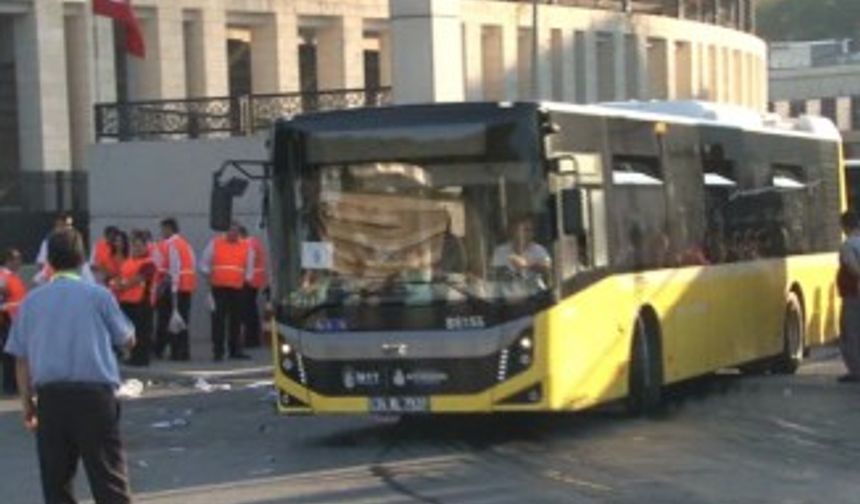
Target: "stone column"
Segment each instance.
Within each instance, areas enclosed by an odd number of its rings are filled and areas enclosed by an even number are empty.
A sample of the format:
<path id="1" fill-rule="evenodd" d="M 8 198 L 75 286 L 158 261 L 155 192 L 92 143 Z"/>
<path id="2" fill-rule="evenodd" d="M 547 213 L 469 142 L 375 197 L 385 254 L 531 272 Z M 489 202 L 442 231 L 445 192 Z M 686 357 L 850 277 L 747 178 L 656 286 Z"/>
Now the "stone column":
<path id="1" fill-rule="evenodd" d="M 513 101 L 517 100 L 519 96 L 519 71 L 518 67 L 519 57 L 519 30 L 517 26 L 512 26 L 507 24 L 501 26 L 502 38 L 502 65 L 504 73 L 504 97 L 506 100 Z"/>
<path id="2" fill-rule="evenodd" d="M 229 80 L 226 27 L 226 15 L 223 4 L 216 0 L 204 9 L 193 11 L 189 19 L 190 23 L 187 40 L 188 47 L 186 52 L 188 59 L 186 67 L 188 71 L 188 84 L 187 89 L 189 97 L 220 97 L 229 95 Z"/>
<path id="3" fill-rule="evenodd" d="M 90 83 L 96 101 L 103 102 L 115 102 L 117 98 L 117 84 L 115 58 L 115 49 L 113 21 L 105 17 L 88 14 L 87 19 L 94 24 L 90 41 L 93 56 L 94 66 L 92 75 L 94 76 Z"/>
<path id="4" fill-rule="evenodd" d="M 844 131 L 852 130 L 852 119 L 851 115 L 852 111 L 852 97 L 838 97 L 836 100 L 836 124 L 839 130 Z"/>
<path id="5" fill-rule="evenodd" d="M 86 148 L 93 138 L 94 123 L 93 112 L 93 104 L 95 100 L 95 87 L 91 86 L 94 76 L 95 62 L 91 45 L 93 41 L 92 17 L 83 4 L 74 9 L 68 9 L 65 18 L 65 27 L 64 40 L 67 57 L 67 66 L 68 106 L 70 129 L 70 150 L 73 169 L 82 169 Z"/>
<path id="6" fill-rule="evenodd" d="M 690 68 L 691 73 L 690 78 L 691 98 L 696 100 L 700 98 L 703 85 L 701 76 L 702 62 L 701 57 L 702 53 L 700 44 L 690 41 L 690 59 L 691 57 Z"/>
<path id="7" fill-rule="evenodd" d="M 669 68 L 675 64 L 668 59 L 670 55 L 668 48 L 674 42 L 661 39 L 649 38 L 648 59 L 648 65 L 650 85 L 649 86 L 649 97 L 653 99 L 663 100 L 670 99 L 671 95 L 669 90 L 670 76 Z"/>
<path id="8" fill-rule="evenodd" d="M 790 101 L 778 101 L 774 103 L 774 112 L 784 119 L 790 117 Z"/>
<path id="9" fill-rule="evenodd" d="M 68 92 L 64 35 L 63 3 L 55 1 L 37 1 L 32 3 L 31 13 L 15 17 L 14 28 L 21 169 L 25 171 L 70 170 L 71 164 Z M 34 195 L 40 202 L 42 196 Z"/>
<path id="10" fill-rule="evenodd" d="M 134 99 L 180 99 L 186 97 L 184 36 L 182 10 L 176 2 L 160 2 L 156 8 L 141 11 L 140 19 L 146 45 L 146 58 L 142 59 L 133 57 L 129 59 L 129 81 L 133 80 Z"/>
<path id="11" fill-rule="evenodd" d="M 615 91 L 615 100 L 621 101 L 627 99 L 627 69 L 626 60 L 627 56 L 626 45 L 626 34 L 619 26 L 612 34 L 614 75 Z"/>
<path id="12" fill-rule="evenodd" d="M 380 79 L 381 85 L 387 87 L 392 85 L 392 54 L 391 33 L 390 28 L 380 32 Z"/>
<path id="13" fill-rule="evenodd" d="M 678 99 L 678 65 L 676 45 L 675 41 L 671 39 L 667 39 L 665 46 L 666 54 L 665 58 L 666 64 L 666 89 L 667 99 L 672 100 Z"/>
<path id="14" fill-rule="evenodd" d="M 478 23 L 463 23 L 463 41 L 464 49 L 463 53 L 464 61 L 465 85 L 465 99 L 469 101 L 479 101 L 483 99 L 483 52 L 482 25 Z"/>
<path id="15" fill-rule="evenodd" d="M 393 75 L 394 99 L 395 103 L 407 103 L 459 101 L 464 100 L 462 35 L 459 0 L 389 0 L 394 54 L 392 71 Z"/>
<path id="16" fill-rule="evenodd" d="M 287 10 L 288 5 L 281 5 L 274 13 L 267 15 L 263 24 L 252 28 L 251 44 L 252 84 L 254 93 L 272 93 L 295 92 L 299 90 L 298 35 L 298 25 L 296 12 Z"/>
<path id="17" fill-rule="evenodd" d="M 821 112 L 821 99 L 807 99 L 806 102 L 806 115 L 819 116 Z"/>
<path id="18" fill-rule="evenodd" d="M 684 41 L 674 42 L 675 51 L 674 64 L 676 68 L 676 93 L 678 99 L 691 99 L 695 97 L 695 92 L 693 83 L 695 74 L 693 60 L 693 46 L 690 42 Z"/>
<path id="19" fill-rule="evenodd" d="M 642 100 L 646 100 L 650 98 L 650 87 L 648 52 L 648 40 L 646 36 L 636 34 L 635 37 L 636 51 L 637 55 L 636 62 L 636 66 L 638 90 L 638 99 Z"/>
<path id="20" fill-rule="evenodd" d="M 517 28 L 517 60 L 516 64 L 517 74 L 517 99 L 524 100 L 535 98 L 536 94 L 532 88 L 533 75 L 532 70 L 532 47 L 533 37 L 532 30 L 529 26 L 528 28 Z"/>
<path id="21" fill-rule="evenodd" d="M 364 87 L 364 55 L 363 32 L 363 19 L 355 16 L 337 18 L 327 26 L 319 30 L 317 34 L 318 81 L 320 91 L 342 89 L 358 89 Z"/>
<path id="22" fill-rule="evenodd" d="M 537 61 L 538 89 L 534 93 L 534 98 L 541 100 L 552 100 L 552 81 L 553 77 L 552 66 L 552 34 L 546 9 L 542 9 L 538 11 L 540 17 L 537 41 L 538 42 Z M 529 46 L 530 53 L 531 55 L 531 47 Z"/>
<path id="23" fill-rule="evenodd" d="M 483 26 L 482 33 L 482 94 L 484 99 L 497 101 L 505 99 L 505 89 L 506 75 L 504 66 L 503 39 L 503 28 L 500 26 Z"/>
<path id="24" fill-rule="evenodd" d="M 585 49 L 584 47 L 585 91 L 586 103 L 593 103 L 598 101 L 598 73 L 597 34 L 592 30 L 587 30 L 584 35 L 584 39 Z"/>
<path id="25" fill-rule="evenodd" d="M 563 29 L 562 34 L 562 100 L 573 104 L 576 100 L 576 60 L 575 31 L 572 29 Z"/>

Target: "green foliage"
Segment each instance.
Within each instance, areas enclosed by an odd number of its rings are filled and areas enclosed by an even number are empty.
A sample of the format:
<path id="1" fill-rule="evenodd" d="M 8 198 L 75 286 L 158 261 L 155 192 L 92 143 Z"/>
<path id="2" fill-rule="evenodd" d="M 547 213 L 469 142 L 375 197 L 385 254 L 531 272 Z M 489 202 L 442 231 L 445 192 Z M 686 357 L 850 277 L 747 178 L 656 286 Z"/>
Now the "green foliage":
<path id="1" fill-rule="evenodd" d="M 860 37 L 860 0 L 758 0 L 757 15 L 758 34 L 769 41 L 784 41 Z"/>

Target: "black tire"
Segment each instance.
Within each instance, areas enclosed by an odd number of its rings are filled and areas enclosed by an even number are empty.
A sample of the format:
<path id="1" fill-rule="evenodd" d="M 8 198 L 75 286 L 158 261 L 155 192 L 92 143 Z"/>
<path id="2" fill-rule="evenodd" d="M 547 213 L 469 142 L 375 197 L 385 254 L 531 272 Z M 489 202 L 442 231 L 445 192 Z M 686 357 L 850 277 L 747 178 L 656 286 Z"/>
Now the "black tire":
<path id="1" fill-rule="evenodd" d="M 783 325 L 783 350 L 774 363 L 773 372 L 780 374 L 794 374 L 803 360 L 805 352 L 805 327 L 802 307 L 796 294 L 790 293 L 787 300 Z"/>
<path id="2" fill-rule="evenodd" d="M 657 329 L 653 324 L 649 325 L 641 315 L 635 323 L 633 341 L 631 348 L 628 397 L 626 405 L 628 413 L 633 416 L 638 416 L 652 414 L 658 410 L 662 401 L 663 370 L 662 365 L 662 353 Z"/>

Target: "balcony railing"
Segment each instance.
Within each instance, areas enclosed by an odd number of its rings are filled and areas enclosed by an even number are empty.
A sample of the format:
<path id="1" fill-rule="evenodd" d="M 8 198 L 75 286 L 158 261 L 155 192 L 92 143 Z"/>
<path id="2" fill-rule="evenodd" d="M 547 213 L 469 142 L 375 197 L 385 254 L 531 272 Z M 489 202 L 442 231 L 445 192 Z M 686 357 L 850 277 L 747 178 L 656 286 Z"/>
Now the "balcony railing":
<path id="1" fill-rule="evenodd" d="M 375 107 L 390 103 L 391 88 L 374 89 L 358 89 L 276 94 L 261 94 L 230 97 L 198 98 L 179 100 L 159 100 L 96 104 L 95 109 L 97 142 L 112 138 L 121 141 L 175 139 L 217 136 L 242 136 L 266 129 L 279 117 L 291 117 L 300 113 L 361 107 Z"/>
<path id="2" fill-rule="evenodd" d="M 755 28 L 754 9 L 753 0 L 537 0 L 538 5 L 554 5 L 615 11 L 633 14 L 645 14 L 674 17 L 718 25 L 749 32 L 753 32 Z M 532 4 L 535 0 L 499 0 L 524 4 Z"/>

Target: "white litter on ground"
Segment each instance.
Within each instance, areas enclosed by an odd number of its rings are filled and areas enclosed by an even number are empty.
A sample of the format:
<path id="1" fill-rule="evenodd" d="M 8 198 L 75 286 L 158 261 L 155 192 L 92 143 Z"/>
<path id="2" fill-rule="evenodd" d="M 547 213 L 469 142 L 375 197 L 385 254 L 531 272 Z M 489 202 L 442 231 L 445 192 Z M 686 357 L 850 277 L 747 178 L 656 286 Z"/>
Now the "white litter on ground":
<path id="1" fill-rule="evenodd" d="M 134 379 L 130 379 L 124 381 L 115 394 L 118 398 L 129 399 L 139 398 L 143 393 L 145 386 L 140 380 Z"/>
<path id="2" fill-rule="evenodd" d="M 232 386 L 229 384 L 212 384 L 203 378 L 197 378 L 194 383 L 194 388 L 197 390 L 208 393 L 218 391 L 228 391 L 232 389 Z"/>

